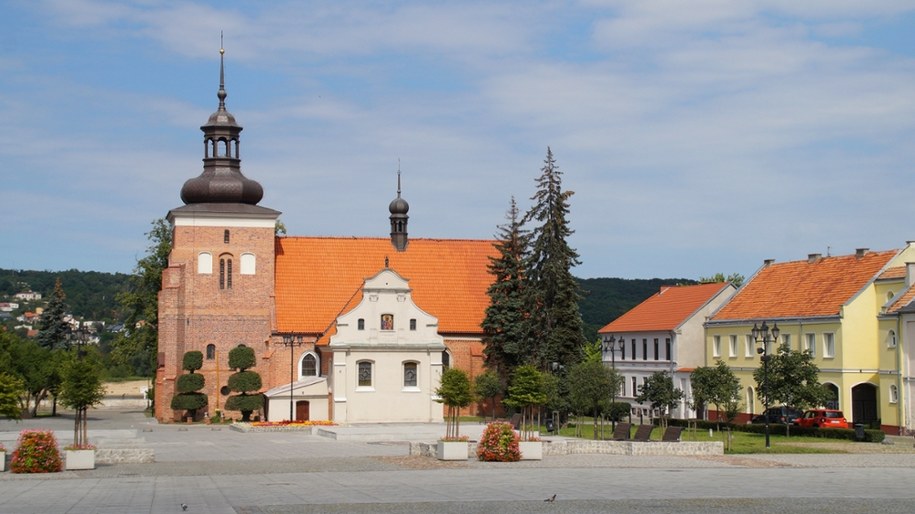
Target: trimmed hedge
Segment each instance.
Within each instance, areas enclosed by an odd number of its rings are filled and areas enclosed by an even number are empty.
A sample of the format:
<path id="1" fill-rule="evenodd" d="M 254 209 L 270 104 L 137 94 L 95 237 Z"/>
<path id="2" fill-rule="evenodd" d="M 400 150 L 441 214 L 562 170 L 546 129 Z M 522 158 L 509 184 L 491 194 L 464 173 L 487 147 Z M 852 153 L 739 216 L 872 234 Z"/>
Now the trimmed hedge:
<path id="1" fill-rule="evenodd" d="M 769 425 L 771 435 L 817 437 L 831 439 L 847 439 L 853 441 L 857 441 L 855 429 L 815 428 L 808 428 L 791 425 L 789 430 L 789 425 L 773 423 Z M 731 430 L 736 431 L 761 434 L 765 434 L 765 424 L 734 424 L 730 426 Z M 878 443 L 884 441 L 886 435 L 883 431 L 874 429 L 865 429 L 863 442 L 873 442 Z M 718 422 L 706 420 L 697 420 L 693 422 L 697 428 L 702 430 L 715 429 L 719 426 Z M 686 427 L 690 424 L 688 420 L 680 419 L 670 419 L 669 425 Z M 728 427 L 727 423 L 721 421 L 720 425 L 723 430 Z"/>
<path id="2" fill-rule="evenodd" d="M 227 384 L 232 391 L 236 391 L 246 393 L 253 391 L 258 391 L 262 386 L 262 380 L 259 374 L 253 371 L 241 371 L 229 376 Z"/>
<path id="3" fill-rule="evenodd" d="M 230 350 L 228 363 L 230 368 L 235 369 L 247 369 L 255 366 L 256 362 L 256 358 L 254 350 L 252 348 L 244 346 L 239 346 Z"/>
<path id="4" fill-rule="evenodd" d="M 192 373 L 179 376 L 176 383 L 176 388 L 179 393 L 190 393 L 198 391 L 204 388 L 205 384 L 205 377 L 201 374 Z"/>
<path id="5" fill-rule="evenodd" d="M 182 365 L 183 370 L 192 372 L 201 368 L 203 364 L 203 355 L 201 351 L 189 351 L 184 354 L 183 358 Z"/>

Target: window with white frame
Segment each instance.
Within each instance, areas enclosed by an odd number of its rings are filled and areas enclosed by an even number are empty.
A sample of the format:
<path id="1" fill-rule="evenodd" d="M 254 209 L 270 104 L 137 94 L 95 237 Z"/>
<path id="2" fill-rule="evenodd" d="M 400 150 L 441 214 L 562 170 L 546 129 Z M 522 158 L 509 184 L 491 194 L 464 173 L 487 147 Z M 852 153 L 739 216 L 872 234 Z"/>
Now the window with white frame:
<path id="1" fill-rule="evenodd" d="M 713 338 L 713 344 L 712 349 L 713 357 L 721 357 L 721 339 L 719 335 L 715 335 Z"/>
<path id="2" fill-rule="evenodd" d="M 791 339 L 790 334 L 787 334 L 783 333 L 782 335 L 781 333 L 782 344 L 788 347 L 789 349 L 791 346 Z"/>
<path id="3" fill-rule="evenodd" d="M 889 348 L 896 348 L 897 344 L 897 340 L 895 331 L 891 330 L 889 330 L 886 341 L 888 349 Z"/>
<path id="4" fill-rule="evenodd" d="M 370 361 L 359 361 L 357 364 L 357 386 L 360 388 L 371 388 L 373 384 L 373 363 Z"/>
<path id="5" fill-rule="evenodd" d="M 729 357 L 737 357 L 737 335 L 729 335 Z"/>
<path id="6" fill-rule="evenodd" d="M 755 338 L 751 335 L 745 335 L 745 357 L 749 358 L 753 358 L 755 351 Z"/>
<path id="7" fill-rule="evenodd" d="M 835 338 L 833 333 L 823 333 L 823 358 L 833 358 L 835 355 Z"/>
<path id="8" fill-rule="evenodd" d="M 318 376 L 318 361 L 316 355 L 309 352 L 303 356 L 300 368 L 300 377 L 309 377 Z"/>
<path id="9" fill-rule="evenodd" d="M 404 362 L 403 367 L 403 388 L 417 388 L 418 380 L 417 381 L 418 365 L 416 362 Z"/>
<path id="10" fill-rule="evenodd" d="M 899 395 L 898 394 L 898 387 L 895 385 L 890 385 L 889 390 L 889 402 L 894 404 L 898 402 Z"/>
<path id="11" fill-rule="evenodd" d="M 638 392 L 637 385 L 637 377 L 633 376 L 632 378 L 631 376 L 631 396 L 633 397 L 637 396 Z"/>
<path id="12" fill-rule="evenodd" d="M 804 350 L 809 352 L 812 356 L 816 357 L 816 335 L 812 333 L 806 333 L 805 336 L 805 343 Z"/>

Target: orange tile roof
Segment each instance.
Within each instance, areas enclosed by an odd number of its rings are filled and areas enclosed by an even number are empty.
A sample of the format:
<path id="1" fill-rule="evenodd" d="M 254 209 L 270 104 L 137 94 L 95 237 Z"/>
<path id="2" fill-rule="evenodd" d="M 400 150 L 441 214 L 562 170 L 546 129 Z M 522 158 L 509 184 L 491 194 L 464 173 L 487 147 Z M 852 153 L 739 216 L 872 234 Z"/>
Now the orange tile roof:
<path id="1" fill-rule="evenodd" d="M 881 273 L 878 279 L 884 280 L 891 279 L 896 279 L 905 278 L 906 274 L 906 266 L 895 266 L 887 269 Z"/>
<path id="2" fill-rule="evenodd" d="M 411 239 L 405 252 L 398 252 L 387 238 L 277 237 L 275 283 L 276 329 L 280 332 L 322 333 L 331 328 L 337 316 L 359 304 L 364 279 L 375 275 L 385 267 L 385 258 L 389 259 L 389 267 L 409 281 L 415 304 L 439 319 L 439 333 L 466 334 L 482 334 L 481 326 L 489 300 L 486 292 L 493 279 L 488 271 L 489 257 L 497 255 L 492 240 Z"/>
<path id="3" fill-rule="evenodd" d="M 909 286 L 887 309 L 887 313 L 891 314 L 897 312 L 903 308 L 908 306 L 915 298 L 915 287 Z"/>
<path id="4" fill-rule="evenodd" d="M 838 315 L 842 306 L 877 276 L 888 262 L 898 253 L 895 249 L 891 251 L 869 252 L 859 258 L 855 255 L 827 257 L 811 262 L 807 260 L 773 264 L 762 269 L 723 307 L 712 317 L 712 321 L 753 319 L 834 316 Z"/>
<path id="5" fill-rule="evenodd" d="M 598 333 L 610 333 L 652 331 L 669 331 L 675 329 L 689 318 L 699 309 L 723 290 L 729 287 L 729 283 L 710 283 L 705 284 L 682 286 L 663 286 L 660 291 L 604 327 Z"/>

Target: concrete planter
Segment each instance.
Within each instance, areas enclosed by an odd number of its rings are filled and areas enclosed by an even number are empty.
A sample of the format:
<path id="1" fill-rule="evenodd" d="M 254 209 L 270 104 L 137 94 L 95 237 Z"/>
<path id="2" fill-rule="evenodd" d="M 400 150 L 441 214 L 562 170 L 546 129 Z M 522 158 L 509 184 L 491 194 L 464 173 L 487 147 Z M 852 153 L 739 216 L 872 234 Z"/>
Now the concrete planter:
<path id="1" fill-rule="evenodd" d="M 6 454 L 5 449 L 4 451 L 0 451 L 0 472 L 5 471 L 6 463 Z"/>
<path id="2" fill-rule="evenodd" d="M 542 460 L 543 456 L 543 445 L 542 441 L 519 441 L 519 447 L 521 454 L 521 460 Z"/>
<path id="3" fill-rule="evenodd" d="M 95 469 L 95 449 L 89 449 L 87 450 L 65 450 L 65 470 L 82 470 Z"/>
<path id="4" fill-rule="evenodd" d="M 440 460 L 467 460 L 469 455 L 469 443 L 466 441 L 439 441 L 436 450 L 436 457 Z"/>

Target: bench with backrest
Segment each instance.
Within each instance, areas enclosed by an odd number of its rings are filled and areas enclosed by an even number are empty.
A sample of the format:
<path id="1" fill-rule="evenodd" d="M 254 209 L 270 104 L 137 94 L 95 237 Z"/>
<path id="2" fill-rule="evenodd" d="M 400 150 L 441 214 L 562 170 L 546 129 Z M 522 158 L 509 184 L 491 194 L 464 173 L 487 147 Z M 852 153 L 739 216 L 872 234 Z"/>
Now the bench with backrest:
<path id="1" fill-rule="evenodd" d="M 661 441 L 666 442 L 679 442 L 681 438 L 681 434 L 683 430 L 683 427 L 677 426 L 668 426 L 665 431 L 662 437 Z"/>
<path id="2" fill-rule="evenodd" d="M 612 439 L 618 441 L 624 441 L 630 439 L 631 429 L 631 423 L 617 423 L 617 424 L 614 430 Z"/>
<path id="3" fill-rule="evenodd" d="M 654 427 L 653 425 L 640 424 L 637 428 L 633 441 L 645 442 L 650 441 L 650 437 Z"/>

